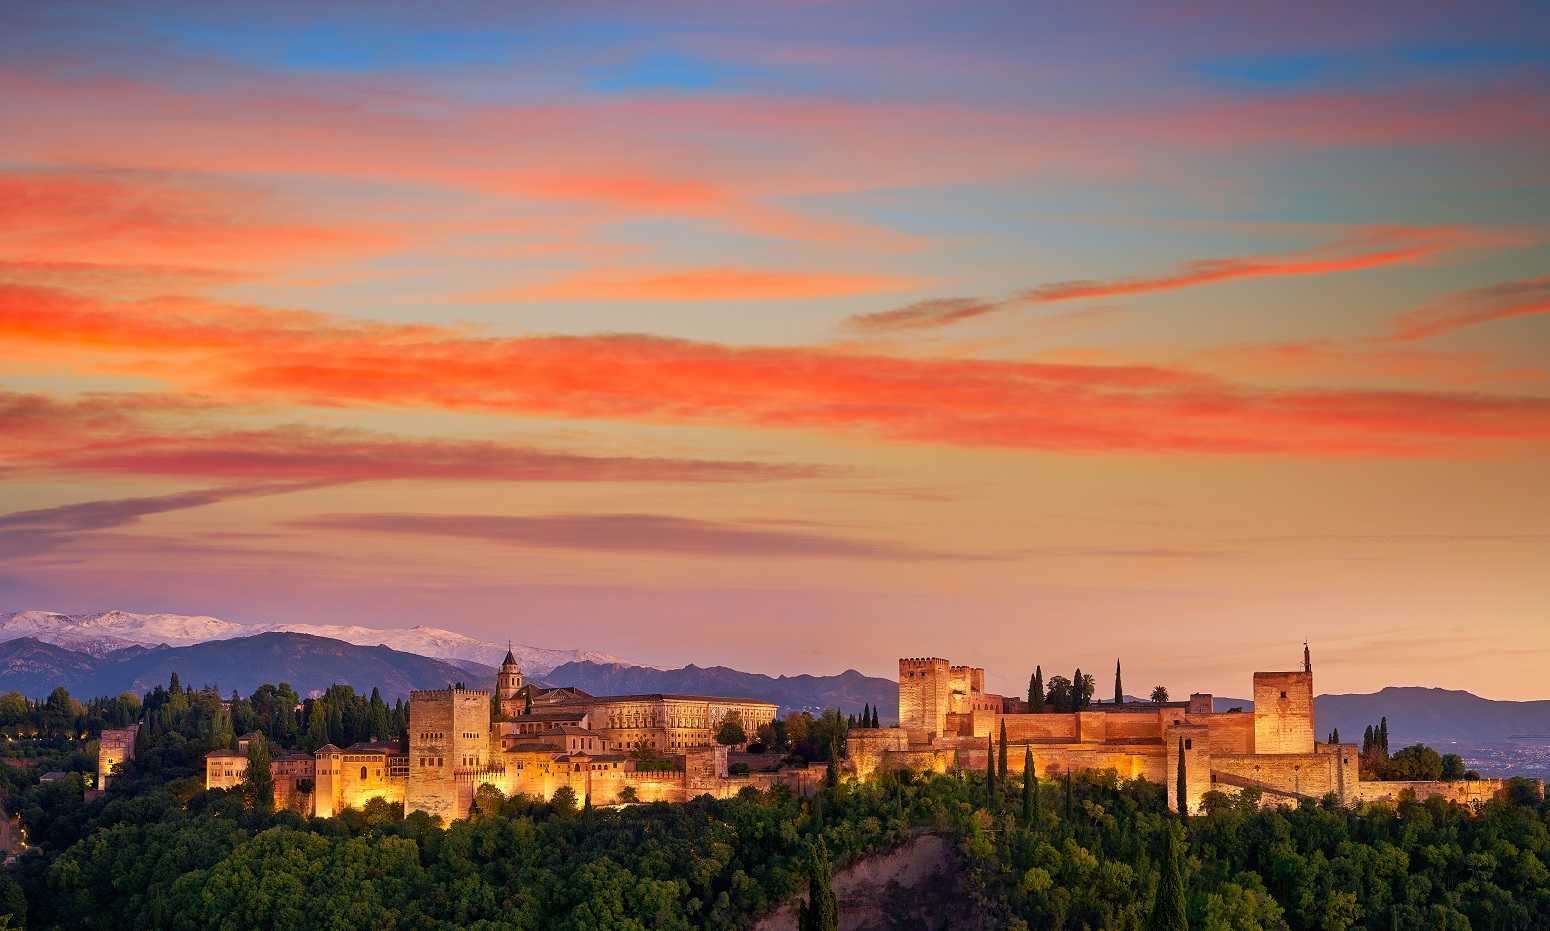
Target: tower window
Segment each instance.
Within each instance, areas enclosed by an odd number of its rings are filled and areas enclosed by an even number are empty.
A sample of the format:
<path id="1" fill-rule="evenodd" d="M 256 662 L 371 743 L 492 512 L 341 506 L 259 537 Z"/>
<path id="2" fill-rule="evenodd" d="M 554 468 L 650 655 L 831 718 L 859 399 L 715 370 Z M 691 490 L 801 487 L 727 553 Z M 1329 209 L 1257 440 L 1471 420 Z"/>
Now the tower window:
<path id="1" fill-rule="evenodd" d="M 1286 691 L 1281 691 L 1280 694 L 1280 698 L 1287 698 L 1288 696 Z"/>
<path id="2" fill-rule="evenodd" d="M 360 778 L 365 781 L 368 777 L 368 772 L 367 767 L 361 767 L 361 771 Z"/>
<path id="3" fill-rule="evenodd" d="M 1185 739 L 1185 749 L 1188 750 L 1192 749 L 1192 739 Z"/>

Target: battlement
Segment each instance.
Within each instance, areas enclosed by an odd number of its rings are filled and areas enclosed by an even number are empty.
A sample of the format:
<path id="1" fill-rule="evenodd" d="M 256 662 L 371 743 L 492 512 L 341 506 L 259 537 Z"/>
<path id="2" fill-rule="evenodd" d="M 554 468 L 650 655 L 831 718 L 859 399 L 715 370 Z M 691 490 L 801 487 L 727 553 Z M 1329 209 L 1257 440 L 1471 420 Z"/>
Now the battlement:
<path id="1" fill-rule="evenodd" d="M 474 696 L 483 696 L 487 698 L 491 695 L 491 690 L 483 689 L 455 688 L 451 689 L 413 690 L 409 693 L 411 702 L 419 700 L 429 701 L 446 700 L 460 694 Z"/>
<path id="2" fill-rule="evenodd" d="M 949 661 L 941 658 L 931 657 L 918 657 L 916 658 L 902 658 L 899 660 L 901 668 L 932 668 L 939 664 L 945 666 L 949 666 Z"/>

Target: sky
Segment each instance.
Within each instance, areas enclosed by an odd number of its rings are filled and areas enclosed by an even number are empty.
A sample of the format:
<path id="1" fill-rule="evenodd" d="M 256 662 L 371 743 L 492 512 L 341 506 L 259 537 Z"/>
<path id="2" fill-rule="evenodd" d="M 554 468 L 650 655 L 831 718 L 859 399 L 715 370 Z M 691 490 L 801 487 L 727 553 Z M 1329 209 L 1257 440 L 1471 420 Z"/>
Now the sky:
<path id="1" fill-rule="evenodd" d="M 1426 684 L 1511 700 L 1550 696 L 1550 5 L 1522 4 L 310 3 L 55 3 L 0 6 L 0 610 L 131 611 L 390 627 L 425 624 L 497 641 L 600 650 L 655 665 L 722 664 L 755 672 L 895 675 L 897 657 L 934 655 L 987 668 L 990 688 L 1020 695 L 1035 664 L 1048 676 L 1124 664 L 1126 689 L 1248 695 L 1251 671 L 1296 668 L 1309 641 L 1320 693 Z"/>

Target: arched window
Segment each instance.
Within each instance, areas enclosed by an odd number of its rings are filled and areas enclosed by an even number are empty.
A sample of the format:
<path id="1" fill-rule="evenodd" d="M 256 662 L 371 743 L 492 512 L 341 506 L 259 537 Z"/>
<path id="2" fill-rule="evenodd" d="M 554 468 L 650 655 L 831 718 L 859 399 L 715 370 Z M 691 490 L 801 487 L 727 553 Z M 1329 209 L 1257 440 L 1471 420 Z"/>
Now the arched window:
<path id="1" fill-rule="evenodd" d="M 363 766 L 360 772 L 360 778 L 365 781 L 368 777 L 368 771 L 367 767 Z"/>

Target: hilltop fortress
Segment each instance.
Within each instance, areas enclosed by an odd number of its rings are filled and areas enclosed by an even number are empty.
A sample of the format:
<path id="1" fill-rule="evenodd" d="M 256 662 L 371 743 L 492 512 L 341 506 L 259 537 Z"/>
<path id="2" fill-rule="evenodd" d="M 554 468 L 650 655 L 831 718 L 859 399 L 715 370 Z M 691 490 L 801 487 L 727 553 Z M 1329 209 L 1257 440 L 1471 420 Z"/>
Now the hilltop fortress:
<path id="1" fill-rule="evenodd" d="M 729 719 L 737 719 L 750 737 L 778 711 L 771 703 L 749 699 L 663 694 L 593 696 L 577 689 L 524 686 L 520 667 L 509 651 L 492 690 L 454 688 L 411 692 L 407 752 L 397 742 L 320 747 L 314 754 L 280 750 L 271 757 L 278 805 L 298 805 L 311 814 L 328 817 L 377 797 L 449 820 L 466 817 L 480 785 L 549 800 L 563 787 L 598 806 L 626 801 L 680 801 L 703 794 L 727 797 L 749 786 L 764 790 L 783 782 L 796 794 L 816 791 L 826 767 L 807 765 L 736 775 L 728 769 L 728 747 L 715 742 L 716 731 Z M 1305 646 L 1301 670 L 1253 674 L 1253 711 L 1216 712 L 1213 695 L 1196 693 L 1183 702 L 1124 702 L 1068 713 L 1026 713 L 1021 701 L 985 692 L 983 670 L 932 657 L 899 660 L 899 725 L 886 728 L 852 728 L 847 735 L 845 771 L 861 779 L 888 767 L 937 772 L 986 768 L 1003 726 L 1008 739 L 1008 769 L 1021 774 L 1027 747 L 1041 776 L 1087 769 L 1113 769 L 1123 778 L 1141 778 L 1167 787 L 1170 806 L 1198 810 L 1205 792 L 1259 790 L 1267 804 L 1335 796 L 1343 804 L 1396 798 L 1405 790 L 1471 804 L 1491 798 L 1502 789 L 1501 781 L 1361 782 L 1357 745 L 1320 743 L 1314 736 L 1312 659 Z M 248 764 L 245 738 L 236 752 L 222 749 L 206 755 L 206 787 L 238 787 Z M 104 740 L 102 752 L 123 760 L 125 739 Z M 1181 760 L 1185 783 L 1183 799 L 1177 789 Z"/>
<path id="2" fill-rule="evenodd" d="M 1312 660 L 1305 644 L 1301 670 L 1253 673 L 1253 711 L 1214 711 L 1214 696 L 1197 692 L 1183 702 L 1130 702 L 1102 705 L 1072 713 L 1020 713 L 1023 702 L 984 692 L 984 670 L 929 657 L 899 660 L 900 725 L 895 728 L 852 730 L 848 736 L 849 764 L 860 778 L 887 766 L 944 772 L 958 767 L 984 769 L 1004 726 L 1008 741 L 1008 770 L 1021 774 L 1028 749 L 1041 776 L 1083 769 L 1113 769 L 1124 778 L 1142 778 L 1166 787 L 1171 808 L 1199 809 L 1205 792 L 1216 790 L 1233 796 L 1249 788 L 1260 790 L 1266 804 L 1336 796 L 1342 805 L 1397 798 L 1407 788 L 1421 798 L 1440 796 L 1463 803 L 1491 799 L 1503 787 L 1500 780 L 1441 782 L 1361 781 L 1359 745 L 1322 743 L 1315 739 Z M 1186 795 L 1181 801 L 1177 790 L 1182 756 Z"/>

